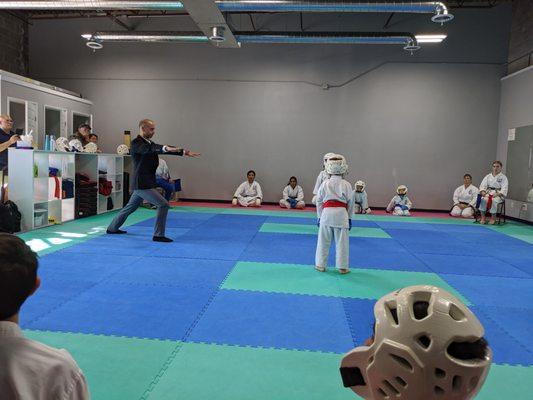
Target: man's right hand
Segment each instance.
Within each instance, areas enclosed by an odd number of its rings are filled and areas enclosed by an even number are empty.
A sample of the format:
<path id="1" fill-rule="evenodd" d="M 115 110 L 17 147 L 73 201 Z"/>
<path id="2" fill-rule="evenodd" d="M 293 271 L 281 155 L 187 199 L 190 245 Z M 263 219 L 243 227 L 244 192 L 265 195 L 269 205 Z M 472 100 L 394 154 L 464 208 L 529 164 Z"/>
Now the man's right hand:
<path id="1" fill-rule="evenodd" d="M 18 141 L 20 141 L 20 139 L 19 135 L 15 134 L 11 136 L 8 141 L 11 144 L 13 144 L 17 142 Z"/>

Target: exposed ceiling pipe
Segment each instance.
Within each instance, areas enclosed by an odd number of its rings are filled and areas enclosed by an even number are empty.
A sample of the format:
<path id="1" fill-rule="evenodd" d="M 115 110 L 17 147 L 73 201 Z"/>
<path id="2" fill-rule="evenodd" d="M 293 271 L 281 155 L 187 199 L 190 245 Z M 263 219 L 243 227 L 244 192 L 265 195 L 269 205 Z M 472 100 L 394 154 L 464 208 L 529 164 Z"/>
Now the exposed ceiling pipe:
<path id="1" fill-rule="evenodd" d="M 453 17 L 444 3 L 432 1 L 380 3 L 370 2 L 336 1 L 325 1 L 279 0 L 275 1 L 251 0 L 214 0 L 221 12 L 330 12 L 341 13 L 345 12 L 354 13 L 366 12 L 405 13 L 421 13 L 436 14 L 431 18 L 435 22 L 442 23 L 450 21 Z M 88 0 L 55 1 L 43 0 L 8 0 L 0 2 L 0 9 L 49 10 L 119 10 L 127 9 L 134 10 L 184 10 L 183 3 L 176 1 L 156 1 L 152 0 L 136 1 Z"/>
<path id="2" fill-rule="evenodd" d="M 412 52 L 419 49 L 416 37 L 410 33 L 389 33 L 373 32 L 349 33 L 327 32 L 298 32 L 264 33 L 237 31 L 233 33 L 239 43 L 274 43 L 321 44 L 378 44 L 403 45 L 404 49 Z M 206 42 L 210 40 L 201 32 L 130 32 L 118 31 L 116 32 L 99 32 L 81 35 L 87 41 L 87 45 L 92 48 L 101 48 L 103 42 L 158 42 L 162 43 L 169 42 Z M 98 45 L 93 47 L 93 42 Z"/>

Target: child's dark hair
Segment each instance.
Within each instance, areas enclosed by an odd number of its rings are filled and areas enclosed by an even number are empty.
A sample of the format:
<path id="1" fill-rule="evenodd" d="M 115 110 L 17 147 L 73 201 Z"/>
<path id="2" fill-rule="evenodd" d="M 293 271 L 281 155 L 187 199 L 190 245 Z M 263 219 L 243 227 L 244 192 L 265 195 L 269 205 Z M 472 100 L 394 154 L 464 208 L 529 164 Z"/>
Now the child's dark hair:
<path id="1" fill-rule="evenodd" d="M 467 178 L 467 177 L 471 179 L 472 181 L 472 176 L 468 173 L 466 174 L 465 174 L 463 178 Z"/>
<path id="2" fill-rule="evenodd" d="M 254 170 L 249 170 L 246 175 L 248 176 L 250 173 L 254 173 L 253 174 L 255 178 L 256 174 Z"/>
<path id="3" fill-rule="evenodd" d="M 290 185 L 290 182 L 293 178 L 296 182 L 297 184 L 298 182 L 298 181 L 296 177 L 294 176 L 292 176 L 289 178 L 288 185 Z"/>
<path id="4" fill-rule="evenodd" d="M 18 313 L 21 306 L 34 290 L 36 282 L 38 263 L 37 256 L 23 240 L 16 236 L 5 233 L 0 233 L 0 321 L 9 318 Z"/>

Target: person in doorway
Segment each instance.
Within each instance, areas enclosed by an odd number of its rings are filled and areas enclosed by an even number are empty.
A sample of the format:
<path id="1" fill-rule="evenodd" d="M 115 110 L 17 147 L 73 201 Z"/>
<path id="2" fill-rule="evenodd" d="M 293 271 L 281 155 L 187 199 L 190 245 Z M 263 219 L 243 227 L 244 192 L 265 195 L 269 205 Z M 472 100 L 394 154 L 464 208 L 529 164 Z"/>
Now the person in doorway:
<path id="1" fill-rule="evenodd" d="M 288 185 L 284 189 L 282 195 L 282 199 L 279 201 L 280 207 L 290 209 L 292 208 L 303 209 L 305 208 L 304 196 L 303 189 L 298 185 L 297 178 L 294 176 L 290 177 Z"/>
<path id="2" fill-rule="evenodd" d="M 118 214 L 107 228 L 107 234 L 124 234 L 128 232 L 120 229 L 129 215 L 135 211 L 141 204 L 144 199 L 157 207 L 157 217 L 154 229 L 153 241 L 160 242 L 172 242 L 173 240 L 165 236 L 166 219 L 169 207 L 168 201 L 156 191 L 156 171 L 159 164 L 159 159 L 158 154 L 181 155 L 179 156 L 197 157 L 201 154 L 173 146 L 157 144 L 151 140 L 155 133 L 155 122 L 149 119 L 142 119 L 139 124 L 140 133 L 131 143 L 131 154 L 133 161 L 133 173 L 131 183 L 133 191 L 132 195 L 128 203 Z"/>
<path id="3" fill-rule="evenodd" d="M 247 181 L 243 182 L 236 190 L 233 197 L 232 202 L 233 206 L 239 205 L 245 207 L 260 207 L 261 205 L 263 196 L 261 187 L 259 183 L 255 179 L 256 175 L 255 171 L 251 170 L 247 172 Z"/>
<path id="4" fill-rule="evenodd" d="M 454 191 L 453 198 L 454 205 L 450 213 L 450 215 L 454 217 L 473 218 L 479 189 L 472 184 L 472 176 L 469 174 L 465 174 L 463 178 L 463 182 L 464 184 L 460 186 Z"/>
<path id="5" fill-rule="evenodd" d="M 88 123 L 83 123 L 78 126 L 77 130 L 70 138 L 70 140 L 77 139 L 81 142 L 82 147 L 86 145 L 90 142 L 91 142 L 90 138 L 91 134 L 91 127 Z"/>

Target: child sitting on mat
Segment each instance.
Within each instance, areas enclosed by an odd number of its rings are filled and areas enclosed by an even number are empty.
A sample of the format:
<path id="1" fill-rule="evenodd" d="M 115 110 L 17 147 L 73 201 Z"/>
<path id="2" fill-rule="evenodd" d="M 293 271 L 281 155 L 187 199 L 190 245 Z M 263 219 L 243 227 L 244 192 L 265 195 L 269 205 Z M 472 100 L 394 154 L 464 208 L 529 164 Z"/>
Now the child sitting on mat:
<path id="1" fill-rule="evenodd" d="M 255 180 L 256 172 L 252 170 L 247 172 L 247 181 L 243 182 L 236 190 L 231 203 L 235 206 L 239 204 L 244 207 L 260 207 L 263 197 L 261 187 L 259 183 Z"/>
<path id="2" fill-rule="evenodd" d="M 375 321 L 372 336 L 361 345 L 345 355 L 341 362 L 340 371 L 344 387 L 349 388 L 364 399 L 372 400 L 392 398 L 402 400 L 429 400 L 444 399 L 465 400 L 473 398 L 483 385 L 492 361 L 492 351 L 484 337 L 484 328 L 474 314 L 456 297 L 444 290 L 437 287 L 424 285 L 407 287 L 384 296 L 375 303 L 374 310 Z"/>
<path id="3" fill-rule="evenodd" d="M 408 188 L 404 185 L 400 185 L 397 189 L 397 194 L 391 200 L 386 209 L 387 212 L 391 213 L 391 211 L 394 215 L 401 216 L 410 216 L 410 210 L 412 207 L 412 203 L 407 196 Z"/>
<path id="4" fill-rule="evenodd" d="M 293 176 L 290 177 L 288 185 L 284 189 L 282 195 L 282 199 L 278 202 L 282 208 L 296 208 L 301 209 L 305 208 L 304 195 L 303 190 L 301 186 L 297 185 L 297 178 Z"/>
<path id="5" fill-rule="evenodd" d="M 368 204 L 368 197 L 365 189 L 366 185 L 364 181 L 359 180 L 355 183 L 355 187 L 353 192 L 354 202 L 354 214 L 370 214 L 371 210 Z"/>
<path id="6" fill-rule="evenodd" d="M 347 173 L 348 167 L 344 157 L 340 155 L 333 155 L 326 163 L 326 171 L 331 177 L 324 181 L 320 187 L 317 194 L 316 203 L 319 229 L 316 252 L 315 265 L 316 270 L 323 272 L 326 270 L 331 242 L 334 237 L 336 246 L 336 266 L 341 274 L 345 274 L 349 272 L 349 231 L 351 228 L 351 216 L 353 213 L 354 204 L 351 184 L 342 178 Z"/>

